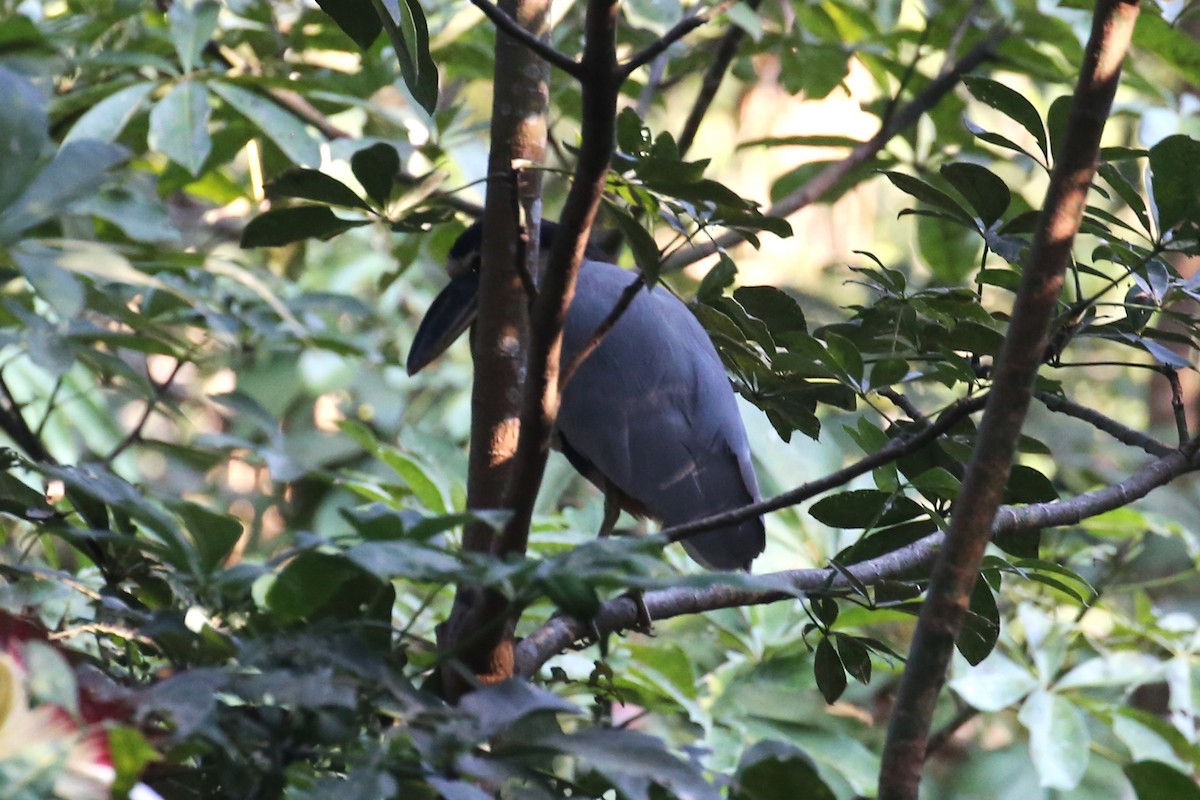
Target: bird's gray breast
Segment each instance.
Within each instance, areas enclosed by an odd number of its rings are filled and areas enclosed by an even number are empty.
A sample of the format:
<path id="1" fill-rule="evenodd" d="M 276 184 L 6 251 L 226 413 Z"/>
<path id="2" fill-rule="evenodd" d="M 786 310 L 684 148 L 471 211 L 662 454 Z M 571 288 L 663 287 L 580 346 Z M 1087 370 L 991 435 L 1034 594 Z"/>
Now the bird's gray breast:
<path id="1" fill-rule="evenodd" d="M 580 366 L 564 390 L 557 427 L 573 449 L 625 493 L 640 501 L 668 527 L 757 500 L 758 492 L 743 424 L 725 370 L 706 332 L 686 306 L 664 288 L 642 289 L 597 349 Z M 563 360 L 566 364 L 583 348 L 636 276 L 609 263 L 585 261 L 565 322 Z M 745 568 L 763 549 L 762 519 L 755 518 L 739 525 L 702 534 L 684 542 L 689 554 L 705 566 L 721 569 Z"/>

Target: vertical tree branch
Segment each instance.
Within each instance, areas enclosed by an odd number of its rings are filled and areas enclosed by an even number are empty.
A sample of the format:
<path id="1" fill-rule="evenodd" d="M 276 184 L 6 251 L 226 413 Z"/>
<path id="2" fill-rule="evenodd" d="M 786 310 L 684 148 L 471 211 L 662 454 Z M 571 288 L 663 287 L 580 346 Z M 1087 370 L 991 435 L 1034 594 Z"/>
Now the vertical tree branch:
<path id="1" fill-rule="evenodd" d="M 561 217 L 561 233 L 553 243 L 532 313 L 527 375 L 520 425 L 520 437 L 505 507 L 512 511 L 498 551 L 503 554 L 519 554 L 525 551 L 533 508 L 549 450 L 551 434 L 560 403 L 559 373 L 564 320 L 575 290 L 576 280 L 593 222 L 599 206 L 614 145 L 617 95 L 622 80 L 616 58 L 615 38 L 619 0 L 589 0 L 587 12 L 581 83 L 583 106 L 581 145 L 572 184 Z"/>
<path id="2" fill-rule="evenodd" d="M 526 293 L 521 277 L 521 269 L 536 270 L 538 236 L 517 236 L 522 221 L 535 231 L 540 217 L 541 171 L 513 169 L 514 161 L 541 163 L 545 154 L 549 67 L 540 57 L 508 35 L 497 34 L 494 101 L 488 175 L 510 176 L 512 180 L 492 179 L 487 186 L 478 314 L 473 337 L 474 371 L 471 442 L 468 481 L 468 508 L 502 508 L 516 450 L 528 322 Z M 460 586 L 449 622 L 439 633 L 440 649 L 454 655 L 478 681 L 497 679 L 511 675 L 512 653 L 505 626 L 495 623 L 506 615 L 507 602 L 495 592 Z M 500 9 L 534 36 L 544 36 L 548 31 L 550 0 L 501 0 Z M 488 526 L 476 522 L 463 533 L 465 550 L 488 553 L 495 548 L 494 534 Z M 443 672 L 445 694 L 452 699 L 468 688 L 458 673 L 449 668 Z M 497 391 L 497 387 L 512 387 L 512 391 Z M 521 254 L 529 260 L 518 266 Z"/>
<path id="3" fill-rule="evenodd" d="M 943 551 L 936 565 L 904 671 L 883 754 L 878 796 L 882 800 L 917 800 L 932 716 L 1007 480 L 1067 266 L 1097 162 L 1101 134 L 1108 117 L 1138 11 L 1137 0 L 1098 0 L 1092 29 L 1071 108 L 1062 155 L 1055 166 L 1024 273 L 992 389 Z"/>

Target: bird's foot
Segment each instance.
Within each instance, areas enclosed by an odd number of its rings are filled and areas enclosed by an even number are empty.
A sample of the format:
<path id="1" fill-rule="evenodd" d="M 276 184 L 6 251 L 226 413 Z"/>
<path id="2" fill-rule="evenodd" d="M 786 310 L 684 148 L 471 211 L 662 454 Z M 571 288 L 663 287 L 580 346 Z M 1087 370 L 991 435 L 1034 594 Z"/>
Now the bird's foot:
<path id="1" fill-rule="evenodd" d="M 654 636 L 653 624 L 653 620 L 644 599 L 644 591 L 635 589 L 628 592 L 623 596 L 629 599 L 635 604 L 636 614 L 635 622 L 631 629 L 639 633 L 649 636 Z"/>

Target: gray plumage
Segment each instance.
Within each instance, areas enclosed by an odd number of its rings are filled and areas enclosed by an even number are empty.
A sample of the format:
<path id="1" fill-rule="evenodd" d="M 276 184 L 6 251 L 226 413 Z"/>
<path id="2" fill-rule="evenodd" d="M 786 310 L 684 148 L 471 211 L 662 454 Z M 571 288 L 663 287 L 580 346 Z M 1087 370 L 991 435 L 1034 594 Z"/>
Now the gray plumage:
<path id="1" fill-rule="evenodd" d="M 557 425 L 563 451 L 574 467 L 632 514 L 653 516 L 668 528 L 759 500 L 759 494 L 744 426 L 726 372 L 709 337 L 690 310 L 668 290 L 659 286 L 639 292 L 619 320 L 573 375 L 564 390 Z M 464 307 L 474 273 L 462 267 L 478 254 L 482 236 L 477 224 L 462 235 L 451 252 L 451 271 L 462 275 L 438 298 L 419 330 L 408 362 L 412 374 L 437 355 L 466 327 Z M 636 275 L 613 264 L 587 258 L 581 266 L 575 296 L 566 316 L 562 362 L 567 365 L 591 338 Z M 682 542 L 692 559 L 711 570 L 747 569 L 766 544 L 760 516 L 738 524 L 689 537 Z M 544 222 L 540 245 L 546 254 L 557 226 Z M 446 330 L 451 317 L 457 330 Z"/>

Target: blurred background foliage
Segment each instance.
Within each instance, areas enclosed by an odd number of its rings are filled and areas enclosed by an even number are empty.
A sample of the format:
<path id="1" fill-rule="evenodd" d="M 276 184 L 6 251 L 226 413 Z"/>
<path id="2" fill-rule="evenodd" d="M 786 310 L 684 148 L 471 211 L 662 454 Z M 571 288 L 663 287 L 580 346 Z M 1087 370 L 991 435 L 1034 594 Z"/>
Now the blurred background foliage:
<path id="1" fill-rule="evenodd" d="M 28 653 L 0 665 L 15 682 L 53 675 L 26 698 L 75 715 L 57 746 L 37 750 L 0 735 L 0 798 L 68 796 L 81 733 L 103 726 L 121 794 L 140 776 L 165 797 L 536 797 L 776 797 L 872 795 L 888 711 L 921 577 L 858 594 L 721 611 L 659 623 L 656 638 L 633 635 L 552 659 L 536 683 L 493 686 L 450 709 L 419 688 L 437 662 L 432 639 L 459 582 L 491 584 L 530 605 L 519 630 L 634 586 L 704 584 L 677 548 L 625 541 L 589 545 L 602 517 L 599 496 L 554 455 L 541 495 L 529 559 L 508 563 L 461 557 L 455 546 L 464 511 L 470 365 L 465 345 L 414 379 L 401 367 L 417 320 L 445 279 L 439 265 L 483 198 L 495 30 L 467 3 L 421 2 L 440 87 L 431 114 L 427 85 L 404 80 L 388 37 L 358 31 L 358 45 L 315 3 L 257 0 L 0 0 L 0 419 L 6 437 L 0 599 L 5 618 L 32 622 L 69 657 L 37 672 Z M 662 278 L 695 306 L 726 360 L 740 395 L 765 496 L 796 487 L 883 445 L 908 415 L 896 394 L 928 414 L 983 388 L 1052 162 L 1090 18 L 1086 3 L 790 1 L 734 4 L 625 84 L 607 229 L 639 213 L 656 246 L 635 239 L 621 263 L 651 271 L 698 228 L 748 226 L 761 241 Z M 947 734 L 929 763 L 928 797 L 1194 798 L 1197 750 L 1196 481 L 1185 478 L 1136 505 L 994 552 L 939 722 Z M 1171 378 L 1193 423 L 1200 163 L 1194 2 L 1145 6 L 1048 365 L 1040 388 L 1174 443 Z M 968 423 L 934 448 L 812 504 L 768 516 L 769 545 L 756 573 L 851 562 L 902 546 L 944 524 L 974 432 Z M 1013 503 L 1045 502 L 1115 483 L 1147 458 L 1086 423 L 1036 407 L 1009 492 Z M 995 37 L 998 55 L 788 225 L 757 214 L 845 155 L 973 45 Z M 579 128 L 579 87 L 553 76 L 546 216 L 561 204 Z M 721 37 L 736 25 L 745 37 L 684 161 L 676 142 Z M 694 8 L 674 0 L 623 3 L 619 41 L 626 54 L 647 45 Z M 582 3 L 555 3 L 554 45 L 573 55 L 582 41 Z M 103 724 L 80 711 L 99 697 L 113 702 Z"/>

